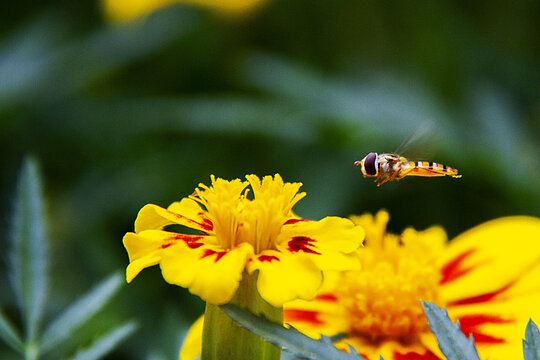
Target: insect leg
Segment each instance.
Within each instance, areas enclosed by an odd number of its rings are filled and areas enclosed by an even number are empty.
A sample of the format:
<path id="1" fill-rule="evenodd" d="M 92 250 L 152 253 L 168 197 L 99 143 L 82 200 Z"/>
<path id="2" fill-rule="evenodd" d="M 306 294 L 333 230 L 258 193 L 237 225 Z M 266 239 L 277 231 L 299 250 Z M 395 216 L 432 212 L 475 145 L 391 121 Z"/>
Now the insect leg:
<path id="1" fill-rule="evenodd" d="M 407 175 L 407 173 L 412 169 L 408 169 L 404 171 L 403 171 L 400 169 L 399 169 L 395 171 L 391 175 L 386 177 L 384 180 L 377 184 L 379 186 L 388 181 L 390 181 L 396 179 L 400 179 Z"/>
<path id="2" fill-rule="evenodd" d="M 396 174 L 396 179 L 399 180 L 403 178 L 409 174 L 414 168 L 413 169 L 412 167 L 407 169 L 398 171 L 399 174 Z"/>
<path id="3" fill-rule="evenodd" d="M 384 175 L 382 171 L 379 171 L 376 178 L 375 178 L 374 182 L 377 182 L 381 180 L 384 176 Z"/>
<path id="4" fill-rule="evenodd" d="M 380 186 L 386 182 L 393 179 L 395 176 L 393 175 L 397 173 L 397 170 L 395 173 L 390 176 L 384 176 L 384 178 L 382 177 L 381 176 L 382 180 L 383 181 L 381 181 L 376 185 L 379 186 Z"/>

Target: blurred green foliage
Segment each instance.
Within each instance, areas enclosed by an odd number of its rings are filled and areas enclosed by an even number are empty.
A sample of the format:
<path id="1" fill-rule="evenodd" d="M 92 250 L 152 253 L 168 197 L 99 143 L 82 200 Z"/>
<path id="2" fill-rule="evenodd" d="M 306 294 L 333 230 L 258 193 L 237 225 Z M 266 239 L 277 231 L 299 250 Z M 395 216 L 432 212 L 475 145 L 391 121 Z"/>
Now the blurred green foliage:
<path id="1" fill-rule="evenodd" d="M 0 6 L 0 200 L 0 216 L 5 229 L 13 206 L 16 173 L 25 154 L 34 153 L 42 165 L 54 263 L 50 264 L 53 293 L 49 305 L 53 310 L 63 308 L 111 271 L 126 268 L 127 258 L 120 239 L 131 229 L 138 210 L 147 202 L 164 206 L 190 193 L 199 182 L 208 182 L 211 174 L 230 179 L 252 173 L 262 175 L 280 173 L 286 181 L 301 181 L 308 196 L 294 209 L 307 219 L 389 209 L 391 216 L 390 229 L 396 232 L 409 225 L 421 229 L 436 223 L 444 226 L 451 237 L 485 220 L 512 214 L 540 215 L 540 40 L 540 5 L 533 1 L 435 1 L 405 2 L 371 1 L 271 1 L 256 12 L 235 19 L 178 4 L 126 25 L 107 25 L 96 1 L 37 1 L 3 2 Z M 137 318 L 142 328 L 110 358 L 119 359 L 175 359 L 185 328 L 203 311 L 203 303 L 183 289 L 164 283 L 157 268 L 146 270 L 113 300 L 103 318 Z M 434 144 L 440 149 L 432 159 L 460 169 L 463 179 L 407 179 L 377 187 L 351 164 L 371 151 L 390 152 L 425 123 L 432 123 Z M 2 290 L 0 300 L 8 317 L 16 317 L 14 299 Z M 0 357 L 10 359 L 10 350 L 0 345 Z M 1 289 L 9 289 L 4 276 L 0 276 Z M 7 233 L 2 233 L 0 244 L 5 248 Z"/>
<path id="2" fill-rule="evenodd" d="M 43 197 L 40 172 L 35 159 L 26 158 L 22 166 L 18 179 L 13 213 L 9 231 L 9 243 L 8 247 L 9 265 L 7 276 L 10 281 L 17 309 L 21 319 L 21 325 L 17 326 L 0 310 L 0 339 L 17 353 L 20 359 L 31 360 L 42 359 L 45 354 L 52 353 L 51 358 L 56 359 L 62 354 L 66 358 L 66 352 L 76 353 L 68 359 L 75 360 L 95 360 L 103 358 L 107 354 L 119 343 L 134 332 L 137 327 L 136 321 L 126 322 L 102 335 L 87 346 L 82 346 L 86 334 L 81 329 L 111 298 L 121 287 L 124 282 L 123 276 L 118 273 L 112 275 L 74 302 L 58 316 L 43 326 L 43 320 L 49 296 L 56 290 L 49 287 L 48 267 L 50 254 L 48 250 L 47 222 L 43 211 L 45 203 Z M 106 317 L 100 317 L 100 324 L 106 324 Z"/>

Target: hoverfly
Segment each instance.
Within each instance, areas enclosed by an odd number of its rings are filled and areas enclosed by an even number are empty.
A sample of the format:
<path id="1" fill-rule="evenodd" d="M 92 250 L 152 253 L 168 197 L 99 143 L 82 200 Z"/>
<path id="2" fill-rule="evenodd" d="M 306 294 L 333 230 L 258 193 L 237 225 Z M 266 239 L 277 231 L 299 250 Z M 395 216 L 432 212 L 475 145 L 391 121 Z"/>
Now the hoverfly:
<path id="1" fill-rule="evenodd" d="M 379 186 L 390 180 L 398 180 L 408 176 L 436 177 L 445 176 L 450 176 L 456 178 L 463 176 L 458 174 L 458 170 L 446 165 L 425 161 L 410 161 L 404 157 L 394 153 L 388 153 L 378 154 L 374 152 L 370 152 L 361 160 L 354 163 L 357 166 L 361 166 L 361 170 L 364 177 L 372 177 L 376 176 L 375 182 Z"/>
<path id="2" fill-rule="evenodd" d="M 463 175 L 458 174 L 458 170 L 449 166 L 433 162 L 423 161 L 410 161 L 407 157 L 398 154 L 404 149 L 408 147 L 413 143 L 418 143 L 420 139 L 427 138 L 429 128 L 425 126 L 421 128 L 401 145 L 396 153 L 386 153 L 378 154 L 374 152 L 368 153 L 362 160 L 353 162 L 355 166 L 361 166 L 361 170 L 364 177 L 376 177 L 375 181 L 378 187 L 388 181 L 395 180 L 399 180 L 407 176 L 435 177 L 448 176 L 459 178 Z"/>

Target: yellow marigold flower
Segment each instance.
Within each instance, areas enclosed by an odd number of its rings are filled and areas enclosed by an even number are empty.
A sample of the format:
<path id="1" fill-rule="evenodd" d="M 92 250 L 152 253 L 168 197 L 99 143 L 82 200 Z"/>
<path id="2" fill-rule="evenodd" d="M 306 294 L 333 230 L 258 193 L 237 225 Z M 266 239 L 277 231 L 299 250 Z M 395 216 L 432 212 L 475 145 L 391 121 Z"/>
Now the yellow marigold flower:
<path id="1" fill-rule="evenodd" d="M 349 334 L 336 345 L 344 349 L 350 344 L 369 360 L 379 359 L 379 354 L 388 360 L 433 360 L 444 359 L 438 348 L 437 341 L 429 329 L 420 300 L 428 301 L 446 307 L 451 318 L 460 321 L 461 328 L 468 336 L 473 334 L 481 359 L 522 359 L 522 336 L 529 317 L 538 323 L 540 316 L 540 219 L 526 216 L 506 217 L 484 223 L 464 233 L 447 243 L 445 231 L 438 226 L 422 231 L 407 228 L 400 236 L 386 233 L 386 225 L 389 219 L 388 212 L 380 211 L 376 216 L 366 215 L 352 217 L 354 222 L 366 228 L 365 247 L 359 250 L 363 271 L 325 272 L 325 281 L 314 301 L 295 300 L 285 305 L 284 321 L 310 336 Z M 180 355 L 180 360 L 190 360 L 200 354 L 202 325 L 200 319 L 190 330 Z"/>
<path id="2" fill-rule="evenodd" d="M 445 231 L 438 226 L 422 231 L 407 228 L 400 236 L 385 233 L 389 216 L 384 210 L 375 215 L 352 216 L 352 221 L 366 228 L 365 246 L 359 253 L 363 271 L 325 272 L 325 282 L 314 302 L 298 300 L 285 305 L 284 320 L 309 335 L 348 333 L 347 337 L 338 344 L 345 349 L 350 344 L 369 359 L 378 359 L 380 354 L 385 359 L 444 359 L 438 348 L 436 340 L 429 330 L 420 300 L 432 302 L 447 308 L 449 315 L 454 321 L 459 320 L 463 332 L 474 337 L 481 358 L 498 359 L 516 359 L 522 357 L 522 336 L 529 317 L 540 321 L 540 219 L 522 216 L 500 218 L 475 227 L 447 243 Z"/>
<path id="3" fill-rule="evenodd" d="M 354 252 L 362 243 L 365 231 L 350 220 L 336 217 L 327 217 L 319 221 L 309 221 L 300 218 L 293 213 L 292 208 L 306 193 L 298 193 L 301 183 L 285 183 L 277 173 L 274 177 L 266 176 L 261 180 L 255 175 L 246 176 L 247 181 L 236 180 L 228 181 L 211 176 L 211 186 L 200 184 L 192 195 L 170 205 L 167 209 L 151 204 L 144 206 L 140 211 L 135 222 L 135 232 L 126 233 L 123 241 L 129 255 L 130 263 L 126 271 L 127 282 L 131 282 L 141 270 L 149 266 L 159 264 L 164 278 L 169 283 L 185 287 L 211 304 L 223 304 L 229 302 L 235 293 L 244 272 L 252 274 L 258 271 L 257 288 L 261 297 L 275 307 L 280 307 L 286 302 L 297 298 L 312 299 L 322 282 L 322 270 L 360 269 L 358 258 Z M 168 231 L 163 228 L 172 224 L 182 225 L 198 232 L 178 233 Z M 249 185 L 253 193 L 252 198 L 248 196 Z"/>
<path id="4" fill-rule="evenodd" d="M 165 7 L 174 3 L 185 3 L 217 10 L 227 14 L 237 14 L 244 13 L 253 9 L 265 2 L 265 0 L 176 0 L 102 0 L 103 7 L 106 15 L 111 21 L 118 22 L 130 21 L 136 18 L 150 14 L 152 12 Z"/>

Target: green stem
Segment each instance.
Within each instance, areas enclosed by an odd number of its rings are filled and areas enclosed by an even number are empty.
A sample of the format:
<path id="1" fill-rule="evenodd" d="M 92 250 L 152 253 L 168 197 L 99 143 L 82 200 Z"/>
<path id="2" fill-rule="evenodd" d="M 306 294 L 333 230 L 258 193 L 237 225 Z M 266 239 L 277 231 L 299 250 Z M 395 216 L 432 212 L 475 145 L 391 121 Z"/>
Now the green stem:
<path id="1" fill-rule="evenodd" d="M 205 313 L 202 351 L 201 360 L 233 359 L 238 360 L 251 360 L 255 359 L 266 360 L 280 360 L 280 349 L 241 327 L 222 311 L 218 306 L 207 303 Z M 273 307 L 261 298 L 257 290 L 257 273 L 249 276 L 245 271 L 239 287 L 230 303 L 247 310 L 258 316 L 262 316 L 275 323 L 283 325 L 283 309 Z"/>
<path id="2" fill-rule="evenodd" d="M 28 344 L 27 344 L 25 348 L 24 355 L 24 359 L 27 360 L 37 360 L 39 357 L 39 349 L 37 345 L 33 342 L 32 342 Z"/>

